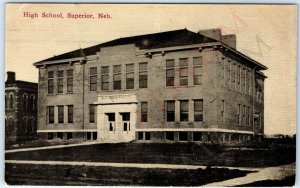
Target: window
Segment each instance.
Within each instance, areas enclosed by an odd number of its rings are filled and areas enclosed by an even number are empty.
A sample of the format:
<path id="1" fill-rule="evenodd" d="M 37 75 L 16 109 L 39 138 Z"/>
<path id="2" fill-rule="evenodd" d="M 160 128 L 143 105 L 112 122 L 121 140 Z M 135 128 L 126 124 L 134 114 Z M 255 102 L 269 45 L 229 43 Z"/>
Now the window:
<path id="1" fill-rule="evenodd" d="M 126 67 L 126 89 L 134 89 L 134 64 L 127 64 Z"/>
<path id="2" fill-rule="evenodd" d="M 26 109 L 28 108 L 28 95 L 25 93 L 23 96 L 23 108 Z"/>
<path id="3" fill-rule="evenodd" d="M 241 79 L 240 77 L 241 83 L 240 89 L 242 89 L 239 91 L 244 92 L 245 84 L 245 80 L 244 69 L 245 68 L 241 67 L 241 74 L 240 75 Z"/>
<path id="4" fill-rule="evenodd" d="M 193 132 L 193 141 L 202 141 L 202 133 L 200 132 Z"/>
<path id="5" fill-rule="evenodd" d="M 73 92 L 73 69 L 69 69 L 68 71 L 67 69 L 67 92 Z"/>
<path id="6" fill-rule="evenodd" d="M 175 120 L 175 101 L 167 101 L 166 104 L 166 110 L 167 122 L 174 122 Z"/>
<path id="7" fill-rule="evenodd" d="M 180 101 L 180 121 L 181 121 L 185 122 L 189 120 L 188 118 L 189 110 L 189 105 L 188 101 Z"/>
<path id="8" fill-rule="evenodd" d="M 238 91 L 240 91 L 240 71 L 241 67 L 239 66 L 235 67 L 237 68 L 236 73 L 237 89 L 236 87 L 237 92 Z"/>
<path id="9" fill-rule="evenodd" d="M 238 109 L 238 121 L 237 122 L 239 126 L 241 123 L 241 104 L 238 104 L 237 108 L 238 107 L 237 111 Z"/>
<path id="10" fill-rule="evenodd" d="M 147 88 L 148 86 L 148 71 L 147 62 L 142 62 L 144 63 L 139 63 L 139 88 Z"/>
<path id="11" fill-rule="evenodd" d="M 248 93 L 251 94 L 251 88 L 252 78 L 251 74 L 252 75 L 250 70 L 248 70 Z"/>
<path id="12" fill-rule="evenodd" d="M 228 77 L 227 75 L 228 83 L 228 87 L 231 88 L 231 63 L 232 62 L 228 61 Z"/>
<path id="13" fill-rule="evenodd" d="M 64 72 L 65 71 L 61 70 L 57 72 L 57 78 L 58 76 L 57 81 L 57 93 L 63 93 L 63 80 Z"/>
<path id="14" fill-rule="evenodd" d="M 137 134 L 138 140 L 143 140 L 144 138 L 144 133 L 143 132 L 139 132 L 137 133 L 138 135 Z"/>
<path id="15" fill-rule="evenodd" d="M 58 106 L 58 123 L 64 123 L 64 106 Z"/>
<path id="16" fill-rule="evenodd" d="M 233 64 L 232 71 L 232 89 L 235 90 L 236 90 L 236 78 L 235 80 L 236 74 L 236 64 Z"/>
<path id="17" fill-rule="evenodd" d="M 225 102 L 223 99 L 221 102 L 221 122 L 225 122 L 224 116 L 225 110 Z"/>
<path id="18" fill-rule="evenodd" d="M 5 93 L 5 110 L 8 106 L 7 95 Z"/>
<path id="19" fill-rule="evenodd" d="M 35 110 L 35 97 L 36 96 L 32 95 L 30 97 L 31 101 L 30 99 L 31 109 L 34 110 Z"/>
<path id="20" fill-rule="evenodd" d="M 166 140 L 169 140 L 174 141 L 174 132 L 165 132 L 165 136 Z"/>
<path id="21" fill-rule="evenodd" d="M 141 102 L 141 122 L 147 122 L 148 112 L 148 103 L 146 102 Z"/>
<path id="22" fill-rule="evenodd" d="M 104 66 L 102 67 L 101 68 L 101 89 L 104 90 L 109 90 L 109 68 L 108 66 Z"/>
<path id="23" fill-rule="evenodd" d="M 151 139 L 151 135 L 150 132 L 145 132 L 145 140 L 150 140 Z"/>
<path id="24" fill-rule="evenodd" d="M 183 86 L 188 85 L 188 58 L 183 58 L 179 59 L 179 65 L 180 69 L 179 70 L 180 82 L 180 86 Z"/>
<path id="25" fill-rule="evenodd" d="M 63 132 L 57 132 L 57 138 L 63 139 Z"/>
<path id="26" fill-rule="evenodd" d="M 166 86 L 174 86 L 175 78 L 175 63 L 174 59 L 169 59 L 171 60 L 166 60 Z"/>
<path id="27" fill-rule="evenodd" d="M 48 94 L 53 94 L 54 92 L 54 72 L 53 71 L 49 71 L 48 74 Z"/>
<path id="28" fill-rule="evenodd" d="M 74 138 L 73 137 L 73 133 L 71 132 L 67 132 L 67 140 Z"/>
<path id="29" fill-rule="evenodd" d="M 222 57 L 222 63 L 221 61 L 222 65 L 221 64 L 222 68 L 222 86 L 225 87 L 225 83 L 226 75 L 225 76 L 226 72 L 226 68 L 225 70 L 226 65 L 226 61 L 224 57 Z"/>
<path id="30" fill-rule="evenodd" d="M 106 114 L 108 118 L 109 123 L 108 121 L 109 125 L 109 131 L 114 131 L 114 128 L 115 124 L 114 126 L 115 122 L 115 113 L 106 113 Z"/>
<path id="31" fill-rule="evenodd" d="M 202 122 L 203 120 L 203 100 L 194 100 L 194 121 Z"/>
<path id="32" fill-rule="evenodd" d="M 243 83 L 244 90 L 245 95 L 247 92 L 247 78 L 248 80 L 247 75 L 247 70 L 245 67 L 243 71 L 244 71 L 244 85 Z"/>
<path id="33" fill-rule="evenodd" d="M 68 123 L 73 123 L 73 105 L 69 105 L 68 108 Z"/>
<path id="34" fill-rule="evenodd" d="M 90 69 L 89 77 L 90 83 L 90 91 L 97 91 L 97 67 L 93 67 L 91 68 Z"/>
<path id="35" fill-rule="evenodd" d="M 52 140 L 54 137 L 53 133 L 49 132 L 51 133 L 48 133 L 48 140 Z"/>
<path id="36" fill-rule="evenodd" d="M 179 141 L 188 141 L 188 132 L 179 132 Z"/>
<path id="37" fill-rule="evenodd" d="M 14 106 L 14 98 L 13 94 L 10 94 L 9 97 L 9 108 L 13 108 Z"/>
<path id="38" fill-rule="evenodd" d="M 246 105 L 243 105 L 242 114 L 242 124 L 245 125 L 246 123 Z"/>
<path id="39" fill-rule="evenodd" d="M 54 122 L 54 106 L 48 106 L 47 108 L 48 118 L 48 122 L 49 124 L 53 124 Z"/>
<path id="40" fill-rule="evenodd" d="M 202 57 L 194 57 L 193 60 L 193 66 L 194 64 L 193 73 L 193 84 L 196 85 L 201 85 L 202 83 Z"/>
<path id="41" fill-rule="evenodd" d="M 92 134 L 93 138 L 93 140 L 97 140 L 97 132 L 93 132 Z"/>
<path id="42" fill-rule="evenodd" d="M 95 108 L 96 106 L 92 104 L 90 104 L 89 107 L 89 122 L 91 123 L 95 123 Z"/>
<path id="43" fill-rule="evenodd" d="M 248 107 L 248 125 L 251 125 L 251 109 L 252 108 Z"/>
<path id="44" fill-rule="evenodd" d="M 114 66 L 113 67 L 113 89 L 116 90 L 120 90 L 121 88 L 121 65 L 116 65 Z"/>

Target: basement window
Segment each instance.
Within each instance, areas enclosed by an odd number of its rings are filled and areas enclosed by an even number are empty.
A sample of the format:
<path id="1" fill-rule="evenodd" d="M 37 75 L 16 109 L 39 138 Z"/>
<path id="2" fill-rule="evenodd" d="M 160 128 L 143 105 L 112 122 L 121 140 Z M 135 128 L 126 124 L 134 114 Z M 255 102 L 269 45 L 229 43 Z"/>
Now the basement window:
<path id="1" fill-rule="evenodd" d="M 165 132 L 165 136 L 166 140 L 169 140 L 174 141 L 174 132 Z"/>
<path id="2" fill-rule="evenodd" d="M 179 141 L 188 141 L 188 132 L 179 132 Z"/>

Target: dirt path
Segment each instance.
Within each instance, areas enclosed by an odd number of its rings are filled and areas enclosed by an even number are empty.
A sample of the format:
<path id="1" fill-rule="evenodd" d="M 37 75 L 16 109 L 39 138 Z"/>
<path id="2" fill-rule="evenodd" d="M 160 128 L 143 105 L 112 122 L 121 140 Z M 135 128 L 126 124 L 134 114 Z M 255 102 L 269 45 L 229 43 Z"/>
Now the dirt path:
<path id="1" fill-rule="evenodd" d="M 269 167 L 261 169 L 257 172 L 247 174 L 246 176 L 232 179 L 220 182 L 211 183 L 204 186 L 218 187 L 223 186 L 227 187 L 228 186 L 237 186 L 265 180 L 281 180 L 289 176 L 291 176 L 295 174 L 295 163 L 274 167 Z"/>
<path id="2" fill-rule="evenodd" d="M 74 161 L 43 161 L 23 160 L 5 160 L 5 163 L 16 164 L 30 164 L 51 165 L 60 165 L 81 166 L 86 166 L 113 167 L 142 168 L 151 168 L 172 169 L 200 169 L 198 168 L 205 169 L 206 167 L 207 166 L 189 165 L 163 164 L 157 164 L 137 163 L 118 163 L 98 162 L 94 162 Z M 250 171 L 258 171 L 262 169 L 258 168 L 253 168 L 235 167 L 217 166 L 213 166 L 210 168 L 227 168 L 232 170 L 235 169 Z"/>
<path id="3" fill-rule="evenodd" d="M 47 146 L 39 147 L 27 148 L 13 149 L 9 150 L 5 150 L 5 153 L 9 153 L 22 152 L 27 151 L 44 150 L 51 149 L 62 148 L 78 146 L 82 146 L 89 145 L 99 144 L 99 142 L 97 141 L 89 141 L 91 142 L 86 142 L 73 144 L 61 145 Z M 100 142 L 103 143 L 105 142 Z"/>

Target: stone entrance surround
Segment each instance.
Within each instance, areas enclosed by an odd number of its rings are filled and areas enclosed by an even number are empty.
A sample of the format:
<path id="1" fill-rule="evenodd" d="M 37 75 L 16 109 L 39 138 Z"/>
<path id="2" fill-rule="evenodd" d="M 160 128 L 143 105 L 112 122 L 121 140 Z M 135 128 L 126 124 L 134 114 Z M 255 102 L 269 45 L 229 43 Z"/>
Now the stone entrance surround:
<path id="1" fill-rule="evenodd" d="M 130 94 L 115 94 L 111 95 L 98 95 L 98 101 L 94 103 L 97 107 L 97 123 L 98 141 L 110 141 L 115 142 L 120 141 L 118 142 L 130 141 L 135 140 L 135 131 L 137 115 L 137 99 L 136 95 Z"/>

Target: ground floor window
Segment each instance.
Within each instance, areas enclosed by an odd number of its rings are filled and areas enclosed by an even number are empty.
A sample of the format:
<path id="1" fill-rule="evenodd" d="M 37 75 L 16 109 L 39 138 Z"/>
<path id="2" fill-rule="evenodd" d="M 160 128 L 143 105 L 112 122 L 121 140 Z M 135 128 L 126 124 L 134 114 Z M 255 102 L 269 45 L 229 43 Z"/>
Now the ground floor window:
<path id="1" fill-rule="evenodd" d="M 67 140 L 74 138 L 73 137 L 73 133 L 71 132 L 67 132 Z"/>
<path id="2" fill-rule="evenodd" d="M 97 140 L 97 132 L 87 132 L 86 135 L 86 139 L 89 140 Z"/>
<path id="3" fill-rule="evenodd" d="M 137 133 L 138 140 L 143 140 L 144 139 L 144 135 L 143 132 L 138 132 L 138 135 Z"/>
<path id="4" fill-rule="evenodd" d="M 200 132 L 193 132 L 193 141 L 202 141 L 202 133 Z"/>
<path id="5" fill-rule="evenodd" d="M 188 141 L 188 132 L 179 132 L 179 141 Z"/>
<path id="6" fill-rule="evenodd" d="M 53 133 L 48 133 L 48 140 L 52 140 L 53 138 Z"/>
<path id="7" fill-rule="evenodd" d="M 174 141 L 174 132 L 165 132 L 165 136 L 166 140 L 169 140 Z"/>
<path id="8" fill-rule="evenodd" d="M 57 132 L 57 138 L 63 139 L 63 132 Z"/>
<path id="9" fill-rule="evenodd" d="M 150 132 L 145 132 L 145 140 L 150 140 L 151 139 L 151 135 Z"/>

